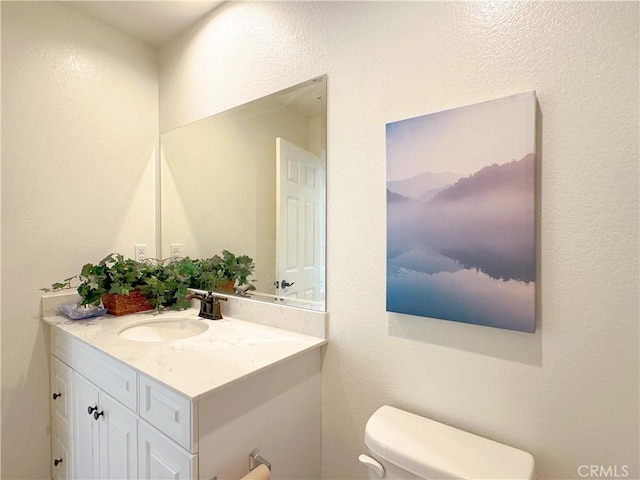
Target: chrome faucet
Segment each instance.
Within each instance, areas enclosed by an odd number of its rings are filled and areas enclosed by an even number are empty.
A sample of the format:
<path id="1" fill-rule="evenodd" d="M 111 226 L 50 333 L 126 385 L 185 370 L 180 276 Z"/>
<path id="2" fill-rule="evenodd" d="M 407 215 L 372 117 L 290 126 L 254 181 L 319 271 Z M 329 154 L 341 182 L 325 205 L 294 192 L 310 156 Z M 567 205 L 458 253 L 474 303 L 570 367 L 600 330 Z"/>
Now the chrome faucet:
<path id="1" fill-rule="evenodd" d="M 251 290 L 255 291 L 256 287 L 252 284 L 247 284 L 245 285 L 240 285 L 235 287 L 235 293 L 240 296 L 246 296 L 244 297 L 250 296 L 246 293 Z"/>
<path id="2" fill-rule="evenodd" d="M 223 319 L 220 308 L 220 301 L 227 301 L 227 297 L 222 296 L 215 294 L 212 292 L 208 292 L 205 294 L 193 293 L 188 295 L 186 299 L 195 299 L 200 300 L 200 311 L 198 316 L 206 319 L 217 320 Z"/>

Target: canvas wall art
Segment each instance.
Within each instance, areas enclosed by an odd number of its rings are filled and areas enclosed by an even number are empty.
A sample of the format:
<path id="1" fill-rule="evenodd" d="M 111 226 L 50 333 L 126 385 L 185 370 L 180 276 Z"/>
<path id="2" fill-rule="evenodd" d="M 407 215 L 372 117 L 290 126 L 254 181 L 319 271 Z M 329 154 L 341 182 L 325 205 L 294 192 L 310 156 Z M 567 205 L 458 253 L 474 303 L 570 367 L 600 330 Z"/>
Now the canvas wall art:
<path id="1" fill-rule="evenodd" d="M 387 186 L 387 311 L 534 333 L 536 325 L 535 302 L 536 264 L 535 233 L 536 110 L 537 106 L 535 91 L 386 124 Z"/>

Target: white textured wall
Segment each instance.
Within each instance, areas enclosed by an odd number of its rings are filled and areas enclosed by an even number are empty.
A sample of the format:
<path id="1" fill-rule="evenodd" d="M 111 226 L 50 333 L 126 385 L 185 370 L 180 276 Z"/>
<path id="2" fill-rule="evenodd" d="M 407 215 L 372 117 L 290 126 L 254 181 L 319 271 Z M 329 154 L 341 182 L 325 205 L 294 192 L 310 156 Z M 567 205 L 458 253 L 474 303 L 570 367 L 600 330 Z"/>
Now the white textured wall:
<path id="1" fill-rule="evenodd" d="M 40 288 L 78 272 L 84 263 L 97 261 L 111 251 L 133 255 L 134 243 L 147 243 L 151 253 L 155 250 L 154 158 L 158 132 L 157 71 L 154 52 L 144 45 L 53 2 L 2 2 L 2 409 L 2 478 L 48 478 L 50 466 L 48 364 L 39 316 Z"/>
<path id="2" fill-rule="evenodd" d="M 164 131 L 326 72 L 329 76 L 328 151 L 328 310 L 330 314 L 330 341 L 323 367 L 323 478 L 363 478 L 365 471 L 357 462 L 366 418 L 381 404 L 396 405 L 532 452 L 536 457 L 540 479 L 577 478 L 580 464 L 628 466 L 629 479 L 640 477 L 638 454 L 638 4 L 605 2 L 368 3 L 230 3 L 160 53 L 160 130 Z M 534 335 L 443 321 L 385 313 L 385 123 L 532 89 L 537 90 L 542 114 L 541 148 L 540 325 Z"/>

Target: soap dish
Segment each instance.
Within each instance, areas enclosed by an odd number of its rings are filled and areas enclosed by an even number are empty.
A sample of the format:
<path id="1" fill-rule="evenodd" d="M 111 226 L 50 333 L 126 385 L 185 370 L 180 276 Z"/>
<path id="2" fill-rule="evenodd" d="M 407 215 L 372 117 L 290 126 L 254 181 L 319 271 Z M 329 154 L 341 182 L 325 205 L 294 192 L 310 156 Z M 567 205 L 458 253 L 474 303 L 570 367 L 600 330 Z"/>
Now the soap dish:
<path id="1" fill-rule="evenodd" d="M 63 315 L 73 320 L 79 320 L 97 317 L 105 315 L 107 313 L 107 309 L 101 306 L 72 304 L 66 304 L 64 305 L 60 305 L 57 309 L 58 313 Z"/>

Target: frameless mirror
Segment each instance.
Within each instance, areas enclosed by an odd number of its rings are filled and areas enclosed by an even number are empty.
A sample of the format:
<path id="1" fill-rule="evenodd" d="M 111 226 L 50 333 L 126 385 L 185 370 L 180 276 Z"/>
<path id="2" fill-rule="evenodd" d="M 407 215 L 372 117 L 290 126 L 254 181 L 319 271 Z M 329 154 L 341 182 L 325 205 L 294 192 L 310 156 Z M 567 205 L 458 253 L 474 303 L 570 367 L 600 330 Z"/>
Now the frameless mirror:
<path id="1" fill-rule="evenodd" d="M 225 250 L 252 257 L 256 263 L 252 281 L 257 290 L 246 292 L 254 299 L 325 311 L 325 215 L 326 193 L 326 76 L 322 76 L 221 113 L 194 122 L 161 135 L 161 259 L 176 254 L 193 258 L 208 258 Z"/>

